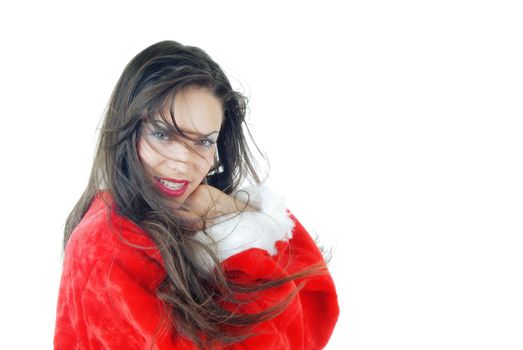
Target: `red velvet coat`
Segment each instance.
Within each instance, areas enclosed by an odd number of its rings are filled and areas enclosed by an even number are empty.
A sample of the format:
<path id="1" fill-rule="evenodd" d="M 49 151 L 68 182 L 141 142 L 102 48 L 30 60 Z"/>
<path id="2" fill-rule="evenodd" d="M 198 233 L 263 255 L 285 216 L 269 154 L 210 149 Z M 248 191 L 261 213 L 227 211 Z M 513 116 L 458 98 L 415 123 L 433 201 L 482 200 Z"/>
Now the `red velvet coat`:
<path id="1" fill-rule="evenodd" d="M 130 221 L 109 211 L 103 199 L 111 200 L 107 192 L 100 192 L 80 223 L 73 232 L 66 247 L 63 270 L 59 292 L 54 343 L 55 349 L 197 349 L 188 339 L 178 336 L 175 329 L 170 329 L 158 336 L 157 330 L 159 326 L 162 312 L 162 302 L 155 294 L 156 287 L 166 277 L 162 260 L 158 251 L 146 234 Z M 303 227 L 275 196 L 263 187 L 251 187 L 249 191 L 251 201 L 264 215 L 256 212 L 244 213 L 233 222 L 223 222 L 216 225 L 213 235 L 219 242 L 218 246 L 223 268 L 234 273 L 242 281 L 252 281 L 269 276 L 282 277 L 324 260 L 317 247 Z M 339 311 L 336 292 L 331 276 L 327 275 L 308 277 L 305 286 L 279 316 L 257 325 L 254 330 L 263 333 L 231 346 L 228 349 L 293 349 L 321 349 L 326 345 L 336 323 Z M 241 307 L 240 312 L 251 313 L 263 310 L 281 300 L 302 281 L 296 280 L 280 287 L 268 289 L 255 301 Z M 132 245 L 145 246 L 151 249 L 139 249 Z M 203 257 L 199 257 L 201 263 L 210 263 Z"/>

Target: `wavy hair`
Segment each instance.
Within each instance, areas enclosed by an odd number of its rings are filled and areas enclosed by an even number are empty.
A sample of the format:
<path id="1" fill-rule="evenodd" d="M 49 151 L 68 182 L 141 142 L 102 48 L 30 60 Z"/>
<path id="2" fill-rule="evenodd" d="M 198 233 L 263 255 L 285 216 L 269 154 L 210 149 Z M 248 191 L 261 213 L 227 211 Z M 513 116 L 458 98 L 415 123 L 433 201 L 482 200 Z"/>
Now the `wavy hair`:
<path id="1" fill-rule="evenodd" d="M 94 161 L 87 187 L 66 220 L 64 232 L 64 248 L 72 232 L 79 223 L 99 191 L 104 188 L 111 194 L 114 205 L 110 208 L 118 214 L 129 219 L 146 232 L 159 249 L 166 269 L 166 276 L 156 292 L 166 307 L 165 326 L 172 325 L 178 333 L 190 339 L 201 348 L 237 342 L 253 335 L 252 326 L 280 314 L 300 289 L 301 285 L 278 305 L 256 314 L 238 314 L 225 308 L 224 303 L 240 304 L 246 302 L 237 298 L 237 294 L 256 296 L 259 291 L 283 285 L 292 280 L 323 272 L 324 266 L 313 267 L 282 279 L 268 279 L 257 284 L 238 284 L 229 280 L 223 270 L 217 268 L 211 273 L 193 259 L 195 252 L 204 252 L 210 256 L 216 265 L 220 266 L 217 251 L 195 238 L 196 231 L 194 223 L 165 205 L 165 199 L 157 194 L 139 159 L 137 145 L 144 123 L 160 112 L 164 103 L 184 88 L 201 87 L 208 89 L 222 102 L 224 115 L 217 145 L 218 161 L 206 177 L 207 183 L 228 194 L 238 189 L 244 178 L 259 185 L 261 181 L 245 136 L 244 128 L 253 140 L 245 122 L 247 100 L 243 95 L 233 89 L 222 69 L 201 49 L 171 41 L 162 41 L 148 47 L 133 58 L 126 66 L 111 95 L 100 130 Z"/>

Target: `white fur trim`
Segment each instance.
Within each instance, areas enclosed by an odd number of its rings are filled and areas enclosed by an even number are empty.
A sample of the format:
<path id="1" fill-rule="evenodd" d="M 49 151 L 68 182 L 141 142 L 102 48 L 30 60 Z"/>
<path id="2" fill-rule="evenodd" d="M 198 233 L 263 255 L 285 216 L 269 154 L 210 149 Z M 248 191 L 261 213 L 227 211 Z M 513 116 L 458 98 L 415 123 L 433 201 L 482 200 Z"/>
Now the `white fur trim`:
<path id="1" fill-rule="evenodd" d="M 239 214 L 230 214 L 220 217 L 218 221 L 206 230 L 208 234 L 216 243 L 220 261 L 224 261 L 229 257 L 251 248 L 258 248 L 266 250 L 271 255 L 277 255 L 275 243 L 280 240 L 287 240 L 292 238 L 292 231 L 294 227 L 294 223 L 287 212 L 283 197 L 275 194 L 268 189 L 265 184 L 246 187 L 235 192 L 231 195 L 235 197 L 260 211 L 245 211 Z M 199 232 L 195 235 L 201 242 L 210 244 L 212 242 L 204 232 Z M 202 263 L 210 267 L 214 267 L 209 257 L 202 257 Z"/>

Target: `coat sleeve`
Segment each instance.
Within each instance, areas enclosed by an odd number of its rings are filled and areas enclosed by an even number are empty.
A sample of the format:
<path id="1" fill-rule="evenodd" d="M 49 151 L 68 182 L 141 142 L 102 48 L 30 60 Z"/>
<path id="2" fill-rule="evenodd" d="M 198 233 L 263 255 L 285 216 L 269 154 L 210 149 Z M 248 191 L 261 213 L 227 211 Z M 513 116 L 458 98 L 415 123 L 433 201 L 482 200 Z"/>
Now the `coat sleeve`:
<path id="1" fill-rule="evenodd" d="M 244 212 L 239 215 L 227 216 L 210 227 L 205 237 L 211 237 L 216 245 L 222 264 L 222 269 L 238 283 L 256 284 L 262 281 L 284 278 L 319 265 L 324 267 L 323 273 L 295 279 L 278 287 L 269 288 L 261 292 L 253 302 L 229 306 L 238 312 L 249 314 L 263 311 L 283 301 L 290 295 L 295 294 L 290 303 L 279 316 L 254 326 L 253 331 L 257 335 L 237 345 L 237 349 L 276 349 L 309 350 L 325 348 L 338 318 L 339 310 L 336 289 L 323 257 L 315 242 L 297 219 L 285 206 L 284 199 L 262 184 L 244 188 L 234 194 L 242 201 L 247 202 L 258 210 Z M 208 260 L 202 257 L 201 262 L 212 267 Z M 240 294 L 240 298 L 249 298 Z"/>
<path id="2" fill-rule="evenodd" d="M 254 328 L 258 335 L 245 341 L 238 349 L 302 349 L 307 350 L 324 349 L 331 335 L 339 315 L 339 309 L 336 291 L 331 275 L 326 269 L 324 273 L 294 280 L 279 287 L 267 289 L 260 294 L 255 301 L 241 307 L 239 312 L 250 313 L 259 312 L 277 304 L 294 291 L 303 283 L 303 286 L 282 313 L 276 317 L 260 324 Z M 224 269 L 236 276 L 238 282 L 248 283 L 271 278 L 281 278 L 318 264 L 324 265 L 325 261 L 314 241 L 295 217 L 290 213 L 291 218 L 295 223 L 291 239 L 276 242 L 277 254 L 271 255 L 266 249 L 254 248 L 244 251 L 229 258 L 223 262 Z"/>

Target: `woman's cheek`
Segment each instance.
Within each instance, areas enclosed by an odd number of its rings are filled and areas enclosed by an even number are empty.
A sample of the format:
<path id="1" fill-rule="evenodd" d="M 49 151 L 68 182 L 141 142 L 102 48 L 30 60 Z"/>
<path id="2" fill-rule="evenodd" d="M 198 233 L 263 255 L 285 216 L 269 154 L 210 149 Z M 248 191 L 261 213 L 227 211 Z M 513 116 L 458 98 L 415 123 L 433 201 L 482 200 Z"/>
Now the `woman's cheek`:
<path id="1" fill-rule="evenodd" d="M 199 176 L 202 178 L 199 180 L 203 180 L 203 179 L 209 172 L 212 165 L 212 160 L 213 162 L 214 157 L 207 157 L 204 159 L 202 159 L 198 166 Z"/>

